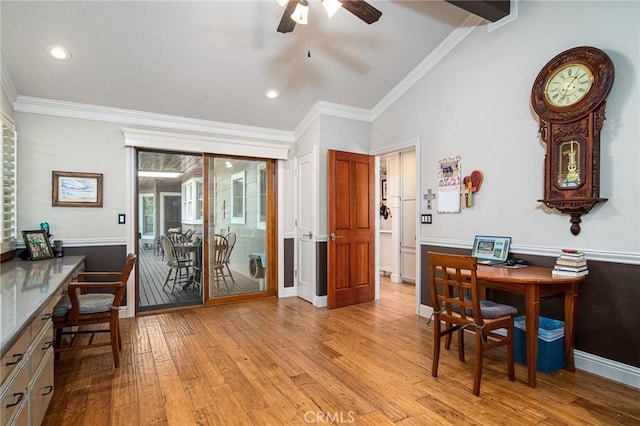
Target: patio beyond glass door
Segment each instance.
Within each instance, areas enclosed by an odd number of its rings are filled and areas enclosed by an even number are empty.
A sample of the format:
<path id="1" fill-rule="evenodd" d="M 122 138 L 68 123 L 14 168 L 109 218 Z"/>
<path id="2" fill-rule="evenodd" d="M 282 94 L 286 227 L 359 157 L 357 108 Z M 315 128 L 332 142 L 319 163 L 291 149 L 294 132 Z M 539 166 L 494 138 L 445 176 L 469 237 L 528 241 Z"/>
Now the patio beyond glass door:
<path id="1" fill-rule="evenodd" d="M 209 298 L 218 298 L 245 294 L 266 292 L 268 288 L 267 277 L 267 162 L 263 160 L 243 159 L 213 156 L 209 158 L 208 225 L 208 278 Z"/>
<path id="2" fill-rule="evenodd" d="M 138 228 L 138 258 L 136 298 L 138 312 L 147 312 L 162 309 L 203 304 L 203 297 L 201 254 L 201 242 L 203 238 L 203 201 L 204 161 L 202 155 L 185 153 L 160 152 L 139 150 L 137 154 Z"/>

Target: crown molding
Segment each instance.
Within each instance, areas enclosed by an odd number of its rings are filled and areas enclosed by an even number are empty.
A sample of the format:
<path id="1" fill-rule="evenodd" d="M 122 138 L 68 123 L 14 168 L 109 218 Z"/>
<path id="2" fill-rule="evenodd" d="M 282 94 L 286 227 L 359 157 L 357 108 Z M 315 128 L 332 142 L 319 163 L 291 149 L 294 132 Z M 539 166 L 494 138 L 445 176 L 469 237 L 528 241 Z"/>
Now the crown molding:
<path id="1" fill-rule="evenodd" d="M 372 120 L 374 120 L 395 102 L 417 82 L 423 77 L 450 52 L 478 26 L 486 21 L 482 18 L 471 14 L 453 31 L 430 53 L 397 85 L 371 110 Z"/>
<path id="2" fill-rule="evenodd" d="M 314 105 L 301 121 L 294 131 L 294 133 L 296 140 L 302 135 L 313 122 L 316 119 L 321 115 L 331 116 L 336 117 L 368 122 L 373 122 L 373 117 L 371 111 L 367 109 L 332 103 L 324 101 L 317 101 Z"/>
<path id="3" fill-rule="evenodd" d="M 198 132 L 213 135 L 293 143 L 295 138 L 293 132 L 266 128 L 242 125 L 152 113 L 108 107 L 22 96 L 17 96 L 14 106 L 14 111 L 27 113 L 40 114 L 63 117 L 116 123 L 137 126 L 145 126 L 190 132 Z"/>

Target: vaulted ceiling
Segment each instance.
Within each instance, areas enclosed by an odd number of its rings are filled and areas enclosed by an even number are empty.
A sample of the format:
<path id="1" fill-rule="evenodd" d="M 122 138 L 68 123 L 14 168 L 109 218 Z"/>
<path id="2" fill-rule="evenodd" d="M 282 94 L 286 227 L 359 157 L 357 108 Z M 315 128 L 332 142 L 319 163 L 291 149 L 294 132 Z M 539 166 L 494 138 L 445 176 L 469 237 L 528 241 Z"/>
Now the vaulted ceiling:
<path id="1" fill-rule="evenodd" d="M 293 130 L 318 100 L 357 108 L 372 109 L 457 27 L 470 15 L 462 8 L 441 0 L 415 1 L 371 0 L 373 5 L 383 13 L 378 22 L 368 25 L 343 9 L 329 20 L 319 0 L 310 0 L 309 25 L 296 25 L 295 31 L 285 34 L 275 32 L 284 10 L 273 0 L 249 1 L 4 1 L 0 2 L 1 50 L 5 76 L 7 71 L 19 96 L 47 99 L 275 129 Z M 58 44 L 63 45 L 73 55 L 69 61 L 58 63 L 47 56 L 46 47 Z M 278 89 L 280 97 L 271 101 L 264 94 L 269 89 Z"/>

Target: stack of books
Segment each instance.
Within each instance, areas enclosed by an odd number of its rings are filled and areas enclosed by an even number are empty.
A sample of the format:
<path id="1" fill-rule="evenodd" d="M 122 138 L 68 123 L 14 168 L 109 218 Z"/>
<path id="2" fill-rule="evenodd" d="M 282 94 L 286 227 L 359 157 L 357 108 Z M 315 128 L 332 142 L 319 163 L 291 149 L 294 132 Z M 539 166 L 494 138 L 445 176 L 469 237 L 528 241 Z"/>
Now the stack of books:
<path id="1" fill-rule="evenodd" d="M 575 249 L 563 249 L 555 264 L 552 274 L 559 276 L 580 276 L 588 274 L 587 262 L 583 252 Z"/>

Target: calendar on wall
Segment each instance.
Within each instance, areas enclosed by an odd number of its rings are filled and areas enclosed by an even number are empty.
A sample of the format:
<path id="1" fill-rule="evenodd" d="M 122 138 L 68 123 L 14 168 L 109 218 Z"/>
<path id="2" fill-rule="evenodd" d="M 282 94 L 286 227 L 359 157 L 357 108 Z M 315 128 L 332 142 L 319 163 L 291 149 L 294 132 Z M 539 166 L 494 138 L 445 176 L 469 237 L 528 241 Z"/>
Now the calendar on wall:
<path id="1" fill-rule="evenodd" d="M 460 187 L 461 181 L 461 156 L 446 158 L 439 161 L 438 176 L 437 201 L 437 213 L 460 213 L 461 209 Z"/>

